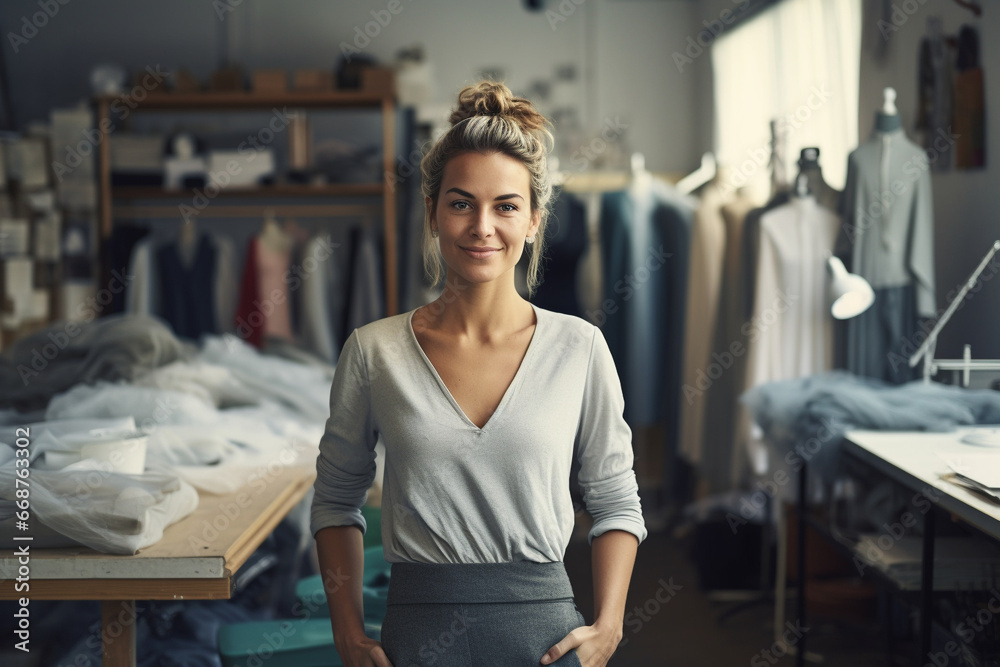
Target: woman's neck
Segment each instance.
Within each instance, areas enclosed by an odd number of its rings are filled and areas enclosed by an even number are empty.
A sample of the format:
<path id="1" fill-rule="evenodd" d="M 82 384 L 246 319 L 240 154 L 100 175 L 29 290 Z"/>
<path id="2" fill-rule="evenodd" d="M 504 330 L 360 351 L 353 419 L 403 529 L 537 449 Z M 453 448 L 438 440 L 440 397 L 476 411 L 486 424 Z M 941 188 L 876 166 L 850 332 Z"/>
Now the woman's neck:
<path id="1" fill-rule="evenodd" d="M 512 278 L 509 284 L 500 285 L 500 281 L 477 284 L 472 284 L 448 277 L 446 286 L 440 297 L 424 307 L 427 327 L 486 342 L 507 336 L 513 330 L 519 330 L 525 326 L 525 320 L 533 321 L 534 314 L 530 304 L 517 293 Z"/>

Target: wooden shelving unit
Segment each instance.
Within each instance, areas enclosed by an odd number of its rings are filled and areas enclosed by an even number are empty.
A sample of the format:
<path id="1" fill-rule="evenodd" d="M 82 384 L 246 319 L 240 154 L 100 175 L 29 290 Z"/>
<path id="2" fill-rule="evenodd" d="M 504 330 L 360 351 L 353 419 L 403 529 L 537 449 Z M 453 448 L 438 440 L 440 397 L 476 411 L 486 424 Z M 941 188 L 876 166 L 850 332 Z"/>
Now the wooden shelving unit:
<path id="1" fill-rule="evenodd" d="M 381 111 L 383 152 L 382 174 L 395 174 L 395 100 L 393 95 L 363 90 L 321 92 L 290 92 L 279 95 L 244 91 L 177 94 L 153 91 L 138 99 L 134 96 L 102 96 L 95 99 L 98 128 L 102 135 L 98 155 L 99 187 L 99 217 L 101 236 L 106 239 L 111 233 L 116 202 L 127 201 L 134 207 L 139 202 L 191 199 L 195 193 L 191 190 L 170 190 L 152 187 L 111 187 L 109 131 L 112 110 L 181 112 L 283 110 L 319 109 L 326 110 L 367 108 Z M 280 184 L 253 188 L 225 188 L 216 197 L 230 200 L 249 198 L 266 200 L 310 198 L 381 197 L 384 232 L 384 272 L 386 315 L 395 315 L 398 310 L 397 269 L 397 229 L 395 192 L 383 183 L 338 183 L 325 185 Z M 269 205 L 276 215 L 308 217 L 362 215 L 369 207 L 353 205 L 297 204 Z M 247 217 L 260 212 L 261 205 L 234 205 L 215 203 L 212 207 L 212 217 Z M 177 214 L 176 207 L 140 204 L 150 216 Z"/>

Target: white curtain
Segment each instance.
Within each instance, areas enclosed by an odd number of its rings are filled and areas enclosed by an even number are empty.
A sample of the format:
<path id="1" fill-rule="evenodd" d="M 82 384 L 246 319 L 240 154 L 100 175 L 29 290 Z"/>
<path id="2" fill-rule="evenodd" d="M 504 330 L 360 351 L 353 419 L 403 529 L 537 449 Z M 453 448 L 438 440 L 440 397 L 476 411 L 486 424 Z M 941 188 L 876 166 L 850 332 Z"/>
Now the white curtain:
<path id="1" fill-rule="evenodd" d="M 716 155 L 720 163 L 728 167 L 727 181 L 736 186 L 745 186 L 755 199 L 766 199 L 769 188 L 770 121 L 776 119 L 786 127 L 787 137 L 783 157 L 791 179 L 797 171 L 795 164 L 802 147 L 820 147 L 820 161 L 826 181 L 836 189 L 844 188 L 848 153 L 858 144 L 858 100 L 861 32 L 861 0 L 785 0 L 718 38 L 712 48 L 715 102 Z"/>

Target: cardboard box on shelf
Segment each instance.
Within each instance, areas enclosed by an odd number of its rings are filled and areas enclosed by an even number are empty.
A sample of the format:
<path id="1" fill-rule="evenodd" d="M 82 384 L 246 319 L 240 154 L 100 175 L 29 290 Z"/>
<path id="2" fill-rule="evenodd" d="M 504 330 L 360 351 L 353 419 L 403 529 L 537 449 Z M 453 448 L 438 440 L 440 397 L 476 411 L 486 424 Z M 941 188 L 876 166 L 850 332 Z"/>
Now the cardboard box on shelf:
<path id="1" fill-rule="evenodd" d="M 282 94 L 288 92 L 288 78 L 285 69 L 258 69 L 253 72 L 253 84 L 252 88 L 254 93 L 263 94 Z"/>
<path id="2" fill-rule="evenodd" d="M 395 88 L 395 73 L 393 69 L 384 67 L 368 67 L 363 69 L 361 75 L 362 89 L 367 92 L 385 95 L 393 93 Z"/>
<path id="3" fill-rule="evenodd" d="M 332 91 L 334 87 L 333 84 L 333 75 L 332 71 L 321 69 L 301 69 L 295 71 L 294 78 L 294 90 L 302 92 L 309 92 Z"/>

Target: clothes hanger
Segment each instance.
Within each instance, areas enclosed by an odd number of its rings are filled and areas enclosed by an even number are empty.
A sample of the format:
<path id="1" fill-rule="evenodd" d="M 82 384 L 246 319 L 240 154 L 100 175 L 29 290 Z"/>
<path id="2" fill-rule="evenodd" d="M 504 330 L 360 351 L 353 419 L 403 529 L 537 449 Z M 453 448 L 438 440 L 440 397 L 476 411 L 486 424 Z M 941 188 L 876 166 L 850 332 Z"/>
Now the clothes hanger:
<path id="1" fill-rule="evenodd" d="M 277 252 L 285 252 L 292 246 L 292 239 L 281 227 L 275 217 L 274 213 L 274 209 L 269 207 L 264 210 L 264 220 L 262 228 L 258 236 L 259 241 L 273 250 Z"/>
<path id="2" fill-rule="evenodd" d="M 652 182 L 652 174 L 645 169 L 645 159 L 641 152 L 634 152 L 630 159 L 630 170 L 631 178 L 629 186 L 629 190 L 634 194 L 642 194 L 647 193 Z"/>
<path id="3" fill-rule="evenodd" d="M 703 154 L 699 168 L 676 183 L 675 188 L 683 194 L 690 194 L 695 190 L 710 182 L 716 177 L 718 169 L 717 163 L 712 152 L 707 152 Z"/>

